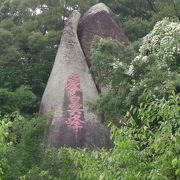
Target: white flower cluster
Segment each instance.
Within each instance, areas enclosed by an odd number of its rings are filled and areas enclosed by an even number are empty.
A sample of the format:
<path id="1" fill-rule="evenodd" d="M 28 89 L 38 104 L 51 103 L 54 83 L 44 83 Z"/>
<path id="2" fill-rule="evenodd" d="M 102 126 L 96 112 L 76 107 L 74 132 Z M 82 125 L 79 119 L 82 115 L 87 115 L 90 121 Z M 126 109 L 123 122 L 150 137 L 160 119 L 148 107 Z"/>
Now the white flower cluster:
<path id="1" fill-rule="evenodd" d="M 128 72 L 127 70 L 127 74 L 131 76 L 132 74 L 133 76 L 134 70 L 134 66 L 131 64 L 129 67 Z"/>
<path id="2" fill-rule="evenodd" d="M 175 58 L 175 54 L 180 54 L 180 23 L 170 21 L 169 18 L 165 18 L 161 21 L 157 22 L 152 31 L 144 37 L 142 45 L 139 50 L 139 55 L 135 57 L 135 58 L 132 63 L 133 64 L 129 66 L 129 72 L 133 72 L 133 68 L 135 68 L 131 66 L 135 63 L 139 62 L 144 63 L 148 63 L 148 55 L 153 54 L 157 57 L 157 67 L 161 68 L 163 67 L 168 68 L 168 66 L 167 62 L 173 61 Z"/>
<path id="3" fill-rule="evenodd" d="M 116 69 L 120 67 L 121 66 L 123 66 L 123 64 L 120 60 L 119 62 L 119 59 L 115 59 L 115 60 L 116 61 L 111 64 L 114 70 L 115 69 Z"/>

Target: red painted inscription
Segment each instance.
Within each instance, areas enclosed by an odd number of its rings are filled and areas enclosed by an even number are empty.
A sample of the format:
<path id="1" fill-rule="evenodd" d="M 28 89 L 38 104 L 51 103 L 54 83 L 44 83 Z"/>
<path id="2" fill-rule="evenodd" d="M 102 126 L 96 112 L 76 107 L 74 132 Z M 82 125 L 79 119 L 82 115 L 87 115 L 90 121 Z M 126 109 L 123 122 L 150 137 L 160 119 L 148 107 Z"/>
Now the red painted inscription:
<path id="1" fill-rule="evenodd" d="M 69 117 L 68 120 L 67 119 L 65 123 L 69 126 L 68 127 L 75 129 L 77 131 L 82 128 L 83 128 L 83 125 L 84 121 L 82 121 L 83 107 L 81 103 L 81 97 L 77 96 L 77 92 L 80 92 L 80 79 L 78 75 L 76 74 L 71 74 L 68 78 L 68 80 L 66 84 L 66 90 L 68 94 L 69 98 L 69 102 L 70 102 L 68 106 Z"/>

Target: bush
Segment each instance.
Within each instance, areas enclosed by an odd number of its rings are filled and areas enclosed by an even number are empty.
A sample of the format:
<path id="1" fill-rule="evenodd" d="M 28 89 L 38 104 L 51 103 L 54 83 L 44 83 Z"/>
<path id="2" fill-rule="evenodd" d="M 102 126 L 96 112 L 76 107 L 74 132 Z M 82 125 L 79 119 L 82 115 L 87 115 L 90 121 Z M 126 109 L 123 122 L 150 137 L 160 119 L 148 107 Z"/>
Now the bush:
<path id="1" fill-rule="evenodd" d="M 32 91 L 26 86 L 21 86 L 13 92 L 7 89 L 0 89 L 0 102 L 1 100 L 0 108 L 0 112 L 3 114 L 7 113 L 11 113 L 14 111 L 19 111 L 25 113 L 31 113 L 35 107 L 36 99 L 36 97 Z"/>
<path id="2" fill-rule="evenodd" d="M 149 21 L 147 21 L 137 17 L 135 18 L 130 17 L 132 18 L 127 18 L 123 23 L 123 29 L 125 33 L 126 34 L 127 34 L 130 41 L 134 41 L 138 40 L 138 39 L 143 37 L 151 30 L 152 26 Z"/>
<path id="3" fill-rule="evenodd" d="M 141 102 L 140 108 L 132 107 L 133 111 L 128 112 L 128 124 L 124 125 L 119 128 L 113 125 L 111 131 L 115 147 L 111 150 L 97 150 L 91 151 L 85 150 L 75 151 L 77 150 L 71 151 L 71 155 L 76 166 L 76 171 L 78 179 L 85 179 L 89 180 L 94 179 L 156 179 L 178 179 L 180 176 L 179 148 L 180 144 L 179 137 L 180 139 L 180 120 L 179 109 L 180 111 L 179 102 L 180 98 L 179 95 L 175 95 L 174 91 L 170 92 L 167 98 L 156 99 L 151 91 L 145 90 L 143 96 L 144 98 Z M 131 116 L 129 112 L 133 112 Z"/>

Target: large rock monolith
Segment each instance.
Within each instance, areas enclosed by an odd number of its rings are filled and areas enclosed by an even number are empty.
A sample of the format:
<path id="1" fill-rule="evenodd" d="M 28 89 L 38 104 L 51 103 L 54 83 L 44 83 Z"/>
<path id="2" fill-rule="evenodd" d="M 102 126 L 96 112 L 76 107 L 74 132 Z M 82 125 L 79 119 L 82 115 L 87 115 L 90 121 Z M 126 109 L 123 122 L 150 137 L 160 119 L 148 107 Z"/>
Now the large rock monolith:
<path id="1" fill-rule="evenodd" d="M 77 26 L 79 21 L 80 15 L 79 11 L 74 11 L 71 15 L 68 20 L 62 35 L 61 40 L 55 60 L 54 65 L 52 70 L 44 93 L 42 99 L 40 107 L 40 112 L 42 115 L 46 115 L 49 113 L 51 117 L 51 126 L 50 131 L 48 137 L 48 145 L 52 147 L 60 147 L 64 146 L 73 147 L 98 146 L 108 146 L 109 144 L 108 130 L 105 126 L 101 124 L 96 114 L 89 112 L 87 106 L 87 102 L 91 102 L 95 101 L 98 97 L 98 93 L 95 84 L 91 75 L 77 36 Z"/>
<path id="2" fill-rule="evenodd" d="M 115 21 L 114 16 L 111 10 L 103 3 L 98 3 L 90 8 L 81 18 L 78 27 L 78 36 L 84 53 L 88 64 L 90 67 L 90 51 L 92 43 L 93 40 L 95 36 L 107 37 L 111 37 L 111 38 L 123 43 L 126 45 L 130 44 L 128 39 L 123 32 L 121 25 Z"/>

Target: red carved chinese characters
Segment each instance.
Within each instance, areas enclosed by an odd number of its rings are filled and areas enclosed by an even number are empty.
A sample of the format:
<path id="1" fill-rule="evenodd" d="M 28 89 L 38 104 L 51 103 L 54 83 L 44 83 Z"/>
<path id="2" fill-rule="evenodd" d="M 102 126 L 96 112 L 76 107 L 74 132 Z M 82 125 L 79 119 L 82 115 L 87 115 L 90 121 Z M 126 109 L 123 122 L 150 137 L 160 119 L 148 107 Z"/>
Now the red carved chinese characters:
<path id="1" fill-rule="evenodd" d="M 83 128 L 83 125 L 81 124 L 85 123 L 82 121 L 83 108 L 82 105 L 80 101 L 82 99 L 75 93 L 80 92 L 80 79 L 78 75 L 76 74 L 71 74 L 68 78 L 68 80 L 66 84 L 66 89 L 69 96 L 69 102 L 70 102 L 68 106 L 69 117 L 66 121 L 65 123 L 70 127 L 76 130 Z"/>
<path id="2" fill-rule="evenodd" d="M 74 95 L 77 91 L 80 91 L 80 79 L 78 75 L 76 74 L 71 74 L 68 79 L 66 86 L 66 89 L 70 95 Z"/>

